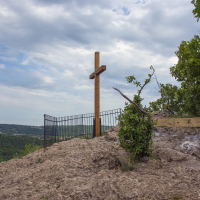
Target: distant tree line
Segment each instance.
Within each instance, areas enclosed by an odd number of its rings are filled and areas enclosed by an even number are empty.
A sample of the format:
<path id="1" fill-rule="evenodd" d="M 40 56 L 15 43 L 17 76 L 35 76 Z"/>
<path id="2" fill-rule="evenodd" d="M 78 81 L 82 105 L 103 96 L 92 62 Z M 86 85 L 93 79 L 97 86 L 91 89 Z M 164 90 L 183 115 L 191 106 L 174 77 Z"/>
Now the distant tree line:
<path id="1" fill-rule="evenodd" d="M 44 127 L 42 126 L 27 126 L 23 125 L 7 124 L 0 124 L 0 132 L 3 133 L 7 134 L 8 135 L 20 134 L 31 135 L 43 135 L 44 133 Z"/>

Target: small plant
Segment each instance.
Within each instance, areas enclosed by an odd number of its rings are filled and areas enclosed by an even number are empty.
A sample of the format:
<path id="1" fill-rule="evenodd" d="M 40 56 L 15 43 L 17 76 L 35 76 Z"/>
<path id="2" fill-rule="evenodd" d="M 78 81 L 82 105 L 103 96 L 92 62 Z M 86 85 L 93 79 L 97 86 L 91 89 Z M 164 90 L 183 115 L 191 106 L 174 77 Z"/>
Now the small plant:
<path id="1" fill-rule="evenodd" d="M 124 171 L 134 170 L 134 166 L 130 166 L 128 163 L 124 162 L 122 162 L 122 166 L 121 169 L 120 167 L 121 171 L 126 172 Z"/>
<path id="2" fill-rule="evenodd" d="M 56 189 L 60 188 L 60 184 L 58 185 L 57 185 Z"/>
<path id="3" fill-rule="evenodd" d="M 135 164 L 133 160 L 133 158 L 131 155 L 129 159 L 131 160 L 126 161 L 126 162 L 121 160 L 120 163 L 121 161 L 122 167 L 120 167 L 120 170 L 123 172 L 131 170 L 129 171 L 131 171 L 135 169 Z"/>
<path id="4" fill-rule="evenodd" d="M 37 158 L 36 163 L 43 163 L 44 162 L 41 158 Z"/>
<path id="5" fill-rule="evenodd" d="M 184 197 L 181 195 L 173 195 L 172 198 L 175 199 L 182 199 Z"/>
<path id="6" fill-rule="evenodd" d="M 92 137 L 87 135 L 83 135 L 85 136 L 81 136 L 80 139 L 92 139 Z"/>
<path id="7" fill-rule="evenodd" d="M 92 139 L 92 137 L 88 136 L 86 136 L 85 139 Z"/>
<path id="8" fill-rule="evenodd" d="M 47 200 L 57 194 L 58 193 L 53 194 L 52 196 L 48 197 L 41 197 L 38 199 L 43 199 Z"/>
<path id="9" fill-rule="evenodd" d="M 157 155 L 152 154 L 150 157 L 153 159 L 158 160 L 159 160 L 159 159 Z"/>
<path id="10" fill-rule="evenodd" d="M 168 128 L 163 128 L 167 131 L 168 131 Z"/>

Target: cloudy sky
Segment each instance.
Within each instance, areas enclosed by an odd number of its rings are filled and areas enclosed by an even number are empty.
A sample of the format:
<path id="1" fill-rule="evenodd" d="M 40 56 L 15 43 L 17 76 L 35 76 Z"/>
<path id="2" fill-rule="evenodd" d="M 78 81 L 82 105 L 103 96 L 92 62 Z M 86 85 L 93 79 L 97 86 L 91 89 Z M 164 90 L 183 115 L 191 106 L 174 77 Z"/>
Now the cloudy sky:
<path id="1" fill-rule="evenodd" d="M 141 96 L 143 98 L 142 105 L 148 107 L 150 102 L 156 101 L 160 97 L 159 90 L 155 77 L 157 78 L 159 83 L 181 86 L 181 82 L 177 82 L 170 74 L 170 68 L 179 61 L 175 54 L 182 40 L 188 41 L 199 34 L 199 26 L 192 13 L 194 6 L 190 0 L 123 0 L 103 0 L 99 1 L 93 0 L 82 1 L 78 0 L 59 0 L 55 1 L 51 0 L 0 0 L 0 123 L 30 125 L 44 125 L 44 114 L 59 117 L 83 114 L 94 113 L 94 79 L 89 79 L 89 75 L 94 71 L 94 55 L 95 51 L 100 51 L 100 65 L 106 65 L 107 69 L 100 76 L 100 112 L 125 107 L 126 100 L 112 87 L 119 89 L 132 100 L 140 87 L 127 83 L 125 77 L 134 75 L 143 86 L 145 79 L 153 72 L 150 68 L 151 64 L 155 70 L 155 75 L 142 91 Z"/>

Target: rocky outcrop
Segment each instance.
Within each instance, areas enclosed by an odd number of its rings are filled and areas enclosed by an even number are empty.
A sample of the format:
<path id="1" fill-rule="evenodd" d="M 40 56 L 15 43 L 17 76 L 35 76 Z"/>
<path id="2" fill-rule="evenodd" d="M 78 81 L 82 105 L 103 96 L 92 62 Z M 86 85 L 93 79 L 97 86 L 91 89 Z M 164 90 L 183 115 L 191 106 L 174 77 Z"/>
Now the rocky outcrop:
<path id="1" fill-rule="evenodd" d="M 153 117 L 152 118 L 156 120 L 159 119 L 169 119 L 170 117 L 168 113 L 161 111 L 157 111 L 153 112 Z"/>
<path id="2" fill-rule="evenodd" d="M 41 149 L 20 159 L 14 159 L 6 162 L 0 163 L 0 199 L 16 199 L 23 200 L 27 199 L 31 200 L 40 199 L 59 200 L 63 199 L 70 200 L 75 199 L 84 200 L 111 200 L 154 199 L 159 200 L 180 198 L 185 199 L 200 199 L 200 168 L 199 129 L 192 130 L 188 128 L 182 129 L 178 129 L 173 127 L 166 130 L 165 127 L 156 127 L 153 132 L 154 136 L 154 146 L 152 147 L 153 157 L 146 157 L 142 162 L 135 164 L 134 170 L 124 171 L 124 163 L 127 159 L 129 153 L 119 146 L 119 139 L 118 134 L 119 126 L 116 126 L 107 131 L 107 135 L 90 139 L 74 139 L 54 144 L 45 151 Z"/>

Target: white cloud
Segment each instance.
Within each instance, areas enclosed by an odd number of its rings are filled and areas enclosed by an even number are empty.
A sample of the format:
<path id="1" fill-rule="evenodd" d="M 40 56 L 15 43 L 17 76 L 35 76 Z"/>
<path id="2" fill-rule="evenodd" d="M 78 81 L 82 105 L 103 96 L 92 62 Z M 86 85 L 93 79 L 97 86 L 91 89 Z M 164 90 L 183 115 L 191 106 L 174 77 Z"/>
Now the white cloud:
<path id="1" fill-rule="evenodd" d="M 35 78 L 40 80 L 45 84 L 53 84 L 54 82 L 54 78 L 51 77 L 43 74 L 43 73 L 35 71 L 33 71 L 33 76 L 37 77 Z"/>
<path id="2" fill-rule="evenodd" d="M 28 65 L 30 61 L 30 58 L 26 58 L 28 59 L 23 60 L 20 64 L 24 65 Z"/>
<path id="3" fill-rule="evenodd" d="M 0 64 L 0 69 L 5 69 L 5 64 Z"/>

